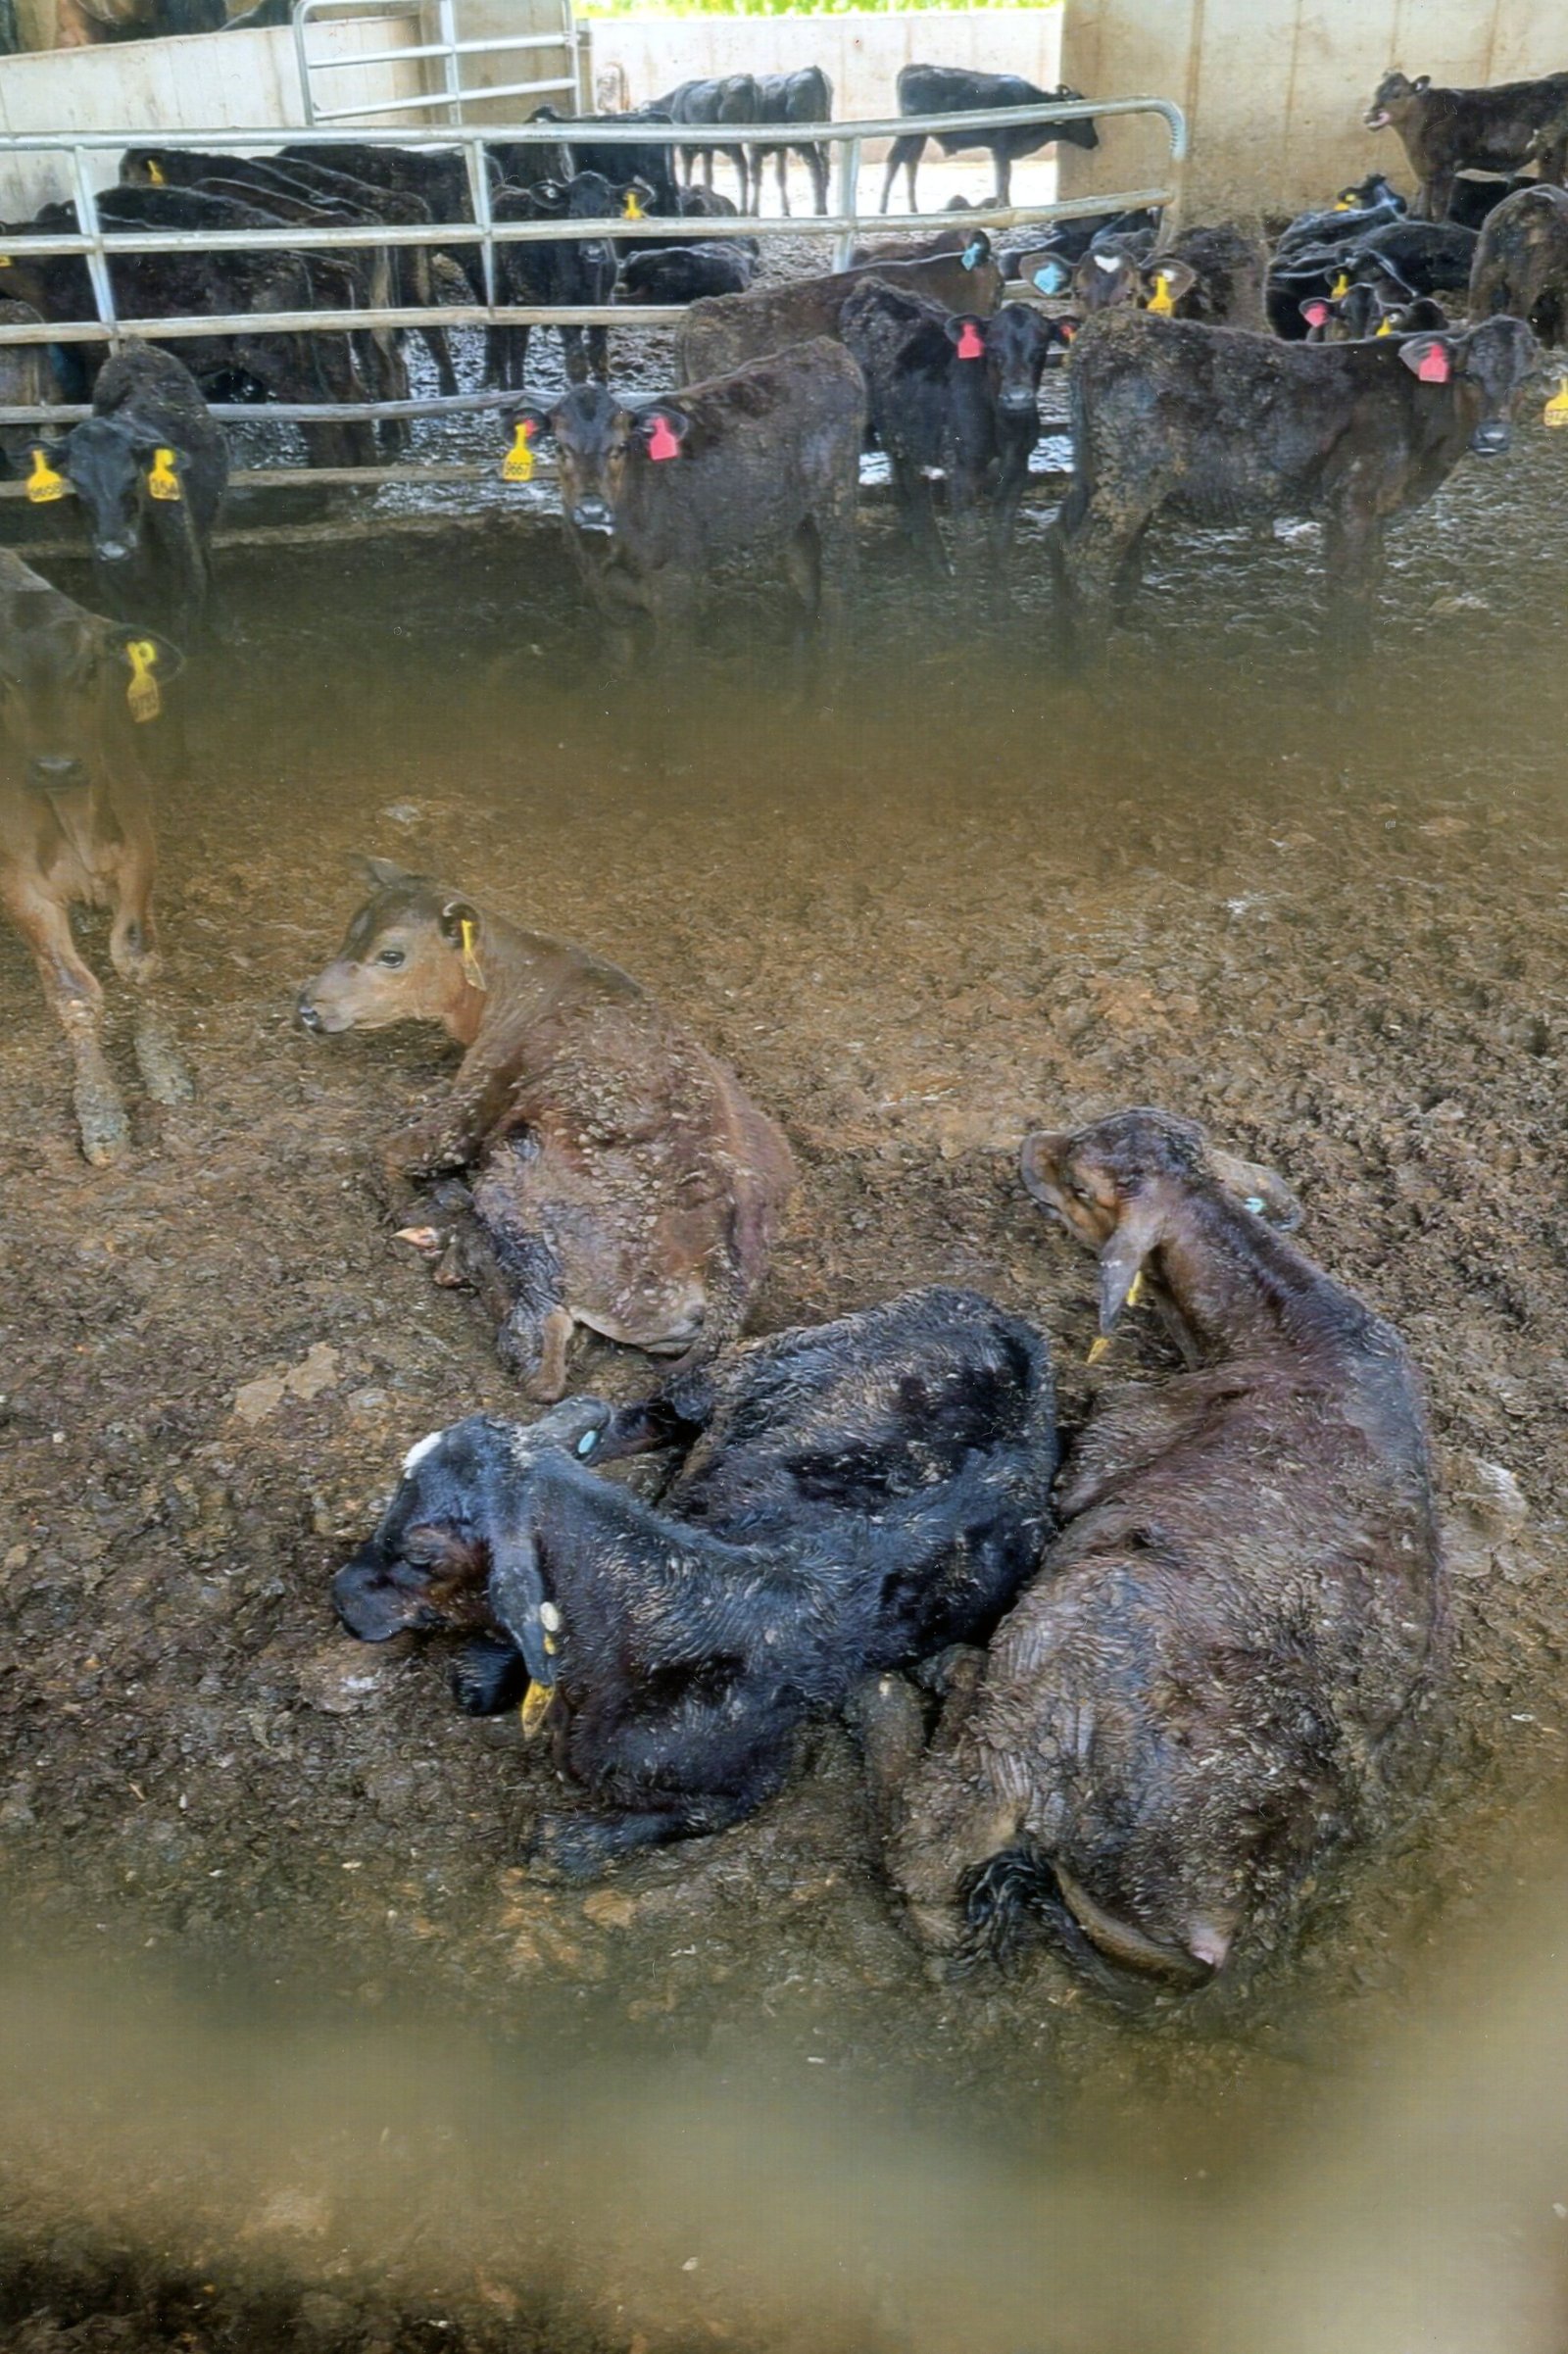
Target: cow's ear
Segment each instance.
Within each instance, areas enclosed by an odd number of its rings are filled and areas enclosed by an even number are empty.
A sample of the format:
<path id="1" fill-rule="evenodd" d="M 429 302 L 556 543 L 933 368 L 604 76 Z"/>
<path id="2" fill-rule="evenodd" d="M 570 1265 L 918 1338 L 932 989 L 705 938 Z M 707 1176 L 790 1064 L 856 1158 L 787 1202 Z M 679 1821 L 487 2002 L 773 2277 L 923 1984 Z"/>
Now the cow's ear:
<path id="1" fill-rule="evenodd" d="M 1049 257 L 1038 267 L 1031 269 L 1031 282 L 1046 296 L 1054 297 L 1063 291 L 1070 281 L 1071 271 L 1059 257 Z"/>
<path id="2" fill-rule="evenodd" d="M 531 191 L 533 204 L 544 212 L 559 212 L 565 205 L 566 191 L 559 181 L 545 180 L 535 184 Z"/>
<path id="3" fill-rule="evenodd" d="M 554 410 L 545 408 L 536 403 L 522 402 L 502 412 L 503 421 L 514 433 L 519 424 L 526 428 L 525 439 L 530 442 L 550 437 L 553 425 Z"/>
<path id="4" fill-rule="evenodd" d="M 690 430 L 690 419 L 682 410 L 668 403 L 661 403 L 640 412 L 633 427 L 633 436 L 651 460 L 658 462 L 677 458 Z"/>
<path id="5" fill-rule="evenodd" d="M 944 328 L 949 340 L 956 346 L 957 357 L 963 360 L 976 360 L 985 357 L 985 321 L 973 315 L 960 315 L 949 316 L 944 322 Z"/>
<path id="6" fill-rule="evenodd" d="M 1156 260 L 1145 268 L 1141 274 L 1147 306 L 1159 312 L 1171 309 L 1188 294 L 1197 283 L 1197 273 L 1188 264 L 1176 259 Z"/>
<path id="7" fill-rule="evenodd" d="M 381 890 L 409 883 L 416 879 L 411 873 L 390 860 L 373 856 L 355 854 L 351 861 L 363 878 Z"/>
<path id="8" fill-rule="evenodd" d="M 470 939 L 477 934 L 481 923 L 479 911 L 472 902 L 463 897 L 452 897 L 442 905 L 438 921 L 442 936 L 453 947 L 462 947 L 466 929 Z"/>
<path id="9" fill-rule="evenodd" d="M 1325 326 L 1335 308 L 1325 296 L 1316 296 L 1300 302 L 1298 306 L 1299 314 L 1309 327 L 1318 328 Z"/>
<path id="10" fill-rule="evenodd" d="M 1414 78 L 1410 86 L 1416 93 L 1423 92 L 1431 86 L 1431 75 L 1424 74 Z"/>
<path id="11" fill-rule="evenodd" d="M 1462 365 L 1462 353 L 1452 338 L 1436 333 L 1402 338 L 1397 347 L 1399 360 L 1422 383 L 1441 384 L 1447 383 Z"/>
<path id="12" fill-rule="evenodd" d="M 105 648 L 129 675 L 133 684 L 140 678 L 153 677 L 161 684 L 167 684 L 182 670 L 186 660 L 181 651 L 169 640 L 139 626 L 106 623 L 105 628 Z"/>

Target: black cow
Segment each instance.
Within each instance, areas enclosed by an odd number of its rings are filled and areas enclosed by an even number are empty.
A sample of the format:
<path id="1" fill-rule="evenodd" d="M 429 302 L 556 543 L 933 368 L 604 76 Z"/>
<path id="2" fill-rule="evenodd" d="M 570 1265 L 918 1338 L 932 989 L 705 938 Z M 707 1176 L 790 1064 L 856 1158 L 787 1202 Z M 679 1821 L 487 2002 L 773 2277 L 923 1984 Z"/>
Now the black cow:
<path id="1" fill-rule="evenodd" d="M 831 80 L 821 68 L 813 66 L 788 73 L 756 75 L 757 103 L 756 122 L 760 124 L 799 124 L 829 122 L 832 118 L 833 93 Z M 828 211 L 828 162 L 826 146 L 820 142 L 769 143 L 774 158 L 781 210 L 789 217 L 788 160 L 791 150 L 800 154 L 811 178 L 815 211 L 820 216 Z M 750 151 L 753 213 L 759 213 L 763 164 L 769 148 L 755 144 Z"/>
<path id="2" fill-rule="evenodd" d="M 748 125 L 758 121 L 758 82 L 751 74 L 740 74 L 718 78 L 695 78 L 684 81 L 668 94 L 653 102 L 655 110 L 680 125 Z M 686 146 L 677 151 L 681 175 L 690 186 L 701 159 L 706 186 L 712 187 L 714 156 L 721 153 L 730 159 L 739 180 L 741 211 L 750 207 L 750 180 L 746 149 L 739 139 Z"/>
<path id="3" fill-rule="evenodd" d="M 564 307 L 609 305 L 617 277 L 617 258 L 610 239 L 567 236 L 564 239 L 509 243 L 498 248 L 501 301 L 521 307 Z M 620 216 L 630 197 L 647 193 L 637 182 L 614 186 L 597 172 L 579 172 L 568 183 L 543 183 L 530 189 L 502 189 L 492 200 L 495 221 L 604 220 Z M 563 325 L 558 328 L 568 380 L 582 384 L 591 372 L 602 383 L 608 380 L 608 340 L 605 328 Z M 530 327 L 514 323 L 496 328 L 497 380 L 506 389 L 523 390 Z"/>
<path id="4" fill-rule="evenodd" d="M 646 139 L 621 143 L 573 137 L 566 148 L 570 172 L 596 172 L 614 184 L 636 179 L 652 190 L 646 208 L 647 212 L 678 218 L 681 208 L 670 141 L 652 136 Z M 573 117 L 570 122 L 622 125 L 630 123 L 668 124 L 671 117 L 659 107 L 646 106 L 621 114 Z M 559 123 L 564 119 L 548 103 L 533 110 L 529 121 Z"/>
<path id="5" fill-rule="evenodd" d="M 333 1603 L 351 1634 L 377 1643 L 411 1628 L 479 1634 L 454 1678 L 459 1704 L 477 1715 L 523 1705 L 525 1728 L 548 1717 L 558 1770 L 589 1795 L 591 1807 L 538 1817 L 530 1856 L 571 1879 L 589 1879 L 635 1849 L 724 1829 L 753 1812 L 785 1781 L 802 1722 L 835 1711 L 864 1677 L 987 1636 L 1035 1564 L 1052 1529 L 1050 1498 L 1057 1452 L 1048 1348 L 1036 1330 L 972 1294 L 935 1288 L 832 1323 L 733 1349 L 627 1410 L 576 1398 L 525 1428 L 478 1414 L 414 1447 L 379 1529 L 333 1581 Z M 680 1464 L 658 1509 L 587 1467 L 649 1448 L 675 1447 Z"/>
<path id="6" fill-rule="evenodd" d="M 911 64 L 902 69 L 896 81 L 899 115 L 917 117 L 1082 102 L 1082 94 L 1064 85 L 1047 91 L 1016 75 L 980 74 L 969 70 Z M 996 203 L 1009 203 L 1012 161 L 1063 140 L 1093 151 L 1100 143 L 1093 121 L 1081 119 L 1056 124 L 1044 123 L 935 135 L 943 152 L 951 155 L 983 147 L 991 153 L 996 178 Z M 916 172 L 927 141 L 924 133 L 896 138 L 890 150 L 880 211 L 888 212 L 895 177 L 901 166 L 906 172 L 909 212 L 916 211 Z"/>
<path id="7" fill-rule="evenodd" d="M 1554 185 L 1544 184 L 1522 190 L 1499 204 L 1480 233 L 1469 293 L 1470 309 L 1479 319 L 1504 313 L 1526 320 L 1544 345 L 1558 346 L 1568 343 L 1568 193 Z"/>
<path id="8" fill-rule="evenodd" d="M 1442 306 L 1429 296 L 1391 304 L 1374 285 L 1357 282 L 1341 298 L 1314 296 L 1300 306 L 1308 330 L 1306 341 L 1331 343 L 1365 340 L 1372 337 L 1411 333 L 1446 333 L 1450 323 Z"/>
<path id="9" fill-rule="evenodd" d="M 191 372 L 167 351 L 132 345 L 107 361 L 95 384 L 92 417 L 77 424 L 46 458 L 71 481 L 89 524 L 96 590 L 104 610 L 117 618 L 164 631 L 188 652 L 205 634 L 211 601 L 211 540 L 228 478 L 228 448 L 222 429 L 211 417 Z"/>
<path id="10" fill-rule="evenodd" d="M 1395 128 L 1420 185 L 1413 210 L 1418 218 L 1440 222 L 1446 214 L 1455 176 L 1461 169 L 1509 173 L 1528 161 L 1536 135 L 1568 106 L 1568 73 L 1487 87 L 1434 87 L 1428 74 L 1411 79 L 1396 70 L 1384 77 L 1364 118 L 1369 129 Z"/>
<path id="11" fill-rule="evenodd" d="M 1500 318 L 1461 335 L 1416 335 L 1331 346 L 1297 344 L 1113 310 L 1086 322 L 1075 340 L 1070 370 L 1076 477 L 1055 528 L 1053 549 L 1068 630 L 1088 619 L 1091 643 L 1103 629 L 1149 524 L 1167 502 L 1198 517 L 1321 514 L 1338 643 L 1367 645 L 1387 518 L 1435 494 L 1468 449 L 1487 456 L 1508 448 L 1511 417 L 1539 353 L 1529 329 L 1520 320 Z"/>
<path id="12" fill-rule="evenodd" d="M 1155 314 L 1262 332 L 1265 326 L 1264 300 L 1267 255 L 1258 237 L 1235 224 L 1224 223 L 1185 230 L 1164 250 L 1141 257 L 1145 231 L 1130 236 L 1107 235 L 1096 241 L 1078 264 L 1072 280 L 1075 307 L 1085 315 L 1120 304 L 1139 304 Z M 1031 274 L 1043 291 L 1054 291 L 1038 267 Z"/>
<path id="13" fill-rule="evenodd" d="M 641 248 L 627 258 L 618 291 L 618 299 L 631 304 L 676 305 L 747 291 L 752 281 L 759 258 L 756 239 L 734 238 L 720 241 L 693 241 L 677 246 Z"/>
<path id="14" fill-rule="evenodd" d="M 1027 304 L 1007 304 L 989 318 L 946 313 L 939 305 L 871 278 L 858 287 L 844 305 L 842 337 L 866 377 L 871 424 L 890 464 L 903 521 L 911 539 L 937 571 L 947 567 L 933 504 L 932 479 L 945 478 L 955 531 L 966 564 L 973 564 L 988 507 L 993 561 L 1006 558 L 1039 429 L 1038 390 L 1049 355 L 1067 349 L 1073 328 Z"/>
<path id="15" fill-rule="evenodd" d="M 474 211 L 466 159 L 462 150 L 404 149 L 349 143 L 331 143 L 319 146 L 284 146 L 273 160 L 292 169 L 303 166 L 338 172 L 347 177 L 397 195 L 418 197 L 428 206 L 431 222 L 456 222 L 473 220 Z M 442 250 L 464 274 L 475 305 L 485 304 L 486 292 L 480 246 L 456 243 Z M 487 150 L 484 167 L 492 188 L 501 182 L 501 168 Z M 524 174 L 514 171 L 509 176 L 519 181 Z"/>
<path id="16" fill-rule="evenodd" d="M 1536 176 L 1518 174 L 1503 176 L 1461 173 L 1455 178 L 1447 206 L 1446 219 L 1450 223 L 1478 231 L 1495 209 L 1507 196 L 1540 184 Z M 1543 168 L 1540 179 L 1553 176 Z"/>
<path id="17" fill-rule="evenodd" d="M 610 631 L 612 655 L 624 662 L 633 653 L 632 626 L 644 615 L 658 649 L 671 628 L 685 632 L 693 616 L 703 578 L 716 559 L 780 555 L 808 625 L 820 621 L 836 640 L 858 561 L 856 522 L 859 456 L 865 432 L 865 388 L 858 367 L 840 344 L 819 338 L 629 410 L 601 388 L 577 388 L 549 411 L 524 406 L 511 415 L 528 433 L 553 437 L 559 450 L 563 519 L 573 560 Z"/>
<path id="18" fill-rule="evenodd" d="M 1301 337 L 1301 304 L 1316 295 L 1338 298 L 1357 282 L 1371 283 L 1392 300 L 1463 292 L 1468 287 L 1476 246 L 1476 232 L 1455 224 L 1396 220 L 1340 247 L 1303 248 L 1276 261 L 1269 273 L 1265 298 L 1268 320 L 1276 333 L 1287 339 Z"/>
<path id="19" fill-rule="evenodd" d="M 1068 273 L 1092 247 L 1104 237 L 1127 239 L 1147 237 L 1151 251 L 1157 235 L 1162 216 L 1160 207 L 1147 207 L 1112 213 L 1092 214 L 1050 222 L 1003 251 L 999 257 L 1007 279 L 1032 278 L 1032 258 L 1060 261 Z"/>
<path id="20" fill-rule="evenodd" d="M 1353 238 L 1407 214 L 1407 202 L 1383 174 L 1371 174 L 1360 183 L 1343 188 L 1332 207 L 1314 209 L 1293 218 L 1275 239 L 1276 255 L 1297 247 L 1319 245 Z"/>

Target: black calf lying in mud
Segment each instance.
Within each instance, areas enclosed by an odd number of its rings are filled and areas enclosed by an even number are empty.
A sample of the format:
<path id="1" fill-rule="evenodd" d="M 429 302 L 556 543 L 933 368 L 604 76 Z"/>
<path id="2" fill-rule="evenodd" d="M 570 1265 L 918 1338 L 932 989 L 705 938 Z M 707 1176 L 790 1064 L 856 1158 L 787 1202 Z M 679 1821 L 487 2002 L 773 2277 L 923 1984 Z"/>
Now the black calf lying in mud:
<path id="1" fill-rule="evenodd" d="M 350 1633 L 376 1642 L 408 1629 L 492 1630 L 458 1672 L 458 1699 L 472 1713 L 498 1713 L 522 1699 L 525 1725 L 547 1706 L 558 1768 L 590 1794 L 593 1809 L 540 1818 L 531 1852 L 571 1878 L 588 1878 L 634 1848 L 723 1829 L 753 1812 L 786 1778 L 798 1726 L 840 1705 L 859 1678 L 986 1636 L 1041 1556 L 1056 1458 L 1052 1379 L 1045 1341 L 1028 1325 L 972 1295 L 936 1288 L 822 1327 L 792 1331 L 733 1351 L 619 1414 L 591 1398 L 568 1401 L 528 1429 L 477 1415 L 416 1446 L 376 1535 L 334 1580 L 334 1603 Z M 682 1454 L 658 1510 L 584 1466 L 663 1446 Z"/>
<path id="2" fill-rule="evenodd" d="M 1303 1256 L 1219 1182 L 1197 1128 L 1158 1111 L 1136 1110 L 1072 1135 L 1033 1135 L 1023 1151 L 1026 1185 L 1100 1259 L 1101 1333 L 1111 1335 L 1142 1274 L 1195 1369 L 1157 1386 L 1126 1384 L 1104 1395 L 1056 1497 L 1065 1528 L 998 1635 L 970 1694 L 952 1703 L 935 1747 L 905 1788 L 891 1864 L 921 1938 L 943 1948 L 975 1938 L 1001 1948 L 1032 1927 L 1104 1988 L 1128 1998 L 1152 1979 L 1191 1988 L 1213 1977 L 1265 1900 L 1283 1898 L 1330 1842 L 1370 1829 L 1398 1773 L 1393 1731 L 1433 1679 L 1446 1617 L 1427 1445 L 1416 1380 L 1396 1333 Z"/>

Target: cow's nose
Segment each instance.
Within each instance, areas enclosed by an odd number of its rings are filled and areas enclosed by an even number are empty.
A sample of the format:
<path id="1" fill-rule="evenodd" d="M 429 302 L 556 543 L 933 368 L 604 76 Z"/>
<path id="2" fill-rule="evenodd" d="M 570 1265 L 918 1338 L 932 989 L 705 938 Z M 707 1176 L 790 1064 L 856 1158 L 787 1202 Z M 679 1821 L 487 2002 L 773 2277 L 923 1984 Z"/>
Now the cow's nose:
<path id="1" fill-rule="evenodd" d="M 80 784 L 84 779 L 85 772 L 81 760 L 67 756 L 42 756 L 30 760 L 28 766 L 29 777 L 35 789 L 45 791 L 57 790 Z"/>
<path id="2" fill-rule="evenodd" d="M 128 560 L 133 552 L 130 544 L 118 540 L 105 540 L 97 543 L 96 552 L 101 561 L 118 564 Z"/>
<path id="3" fill-rule="evenodd" d="M 1011 413 L 1022 414 L 1031 411 L 1035 405 L 1035 394 L 1028 387 L 1003 389 L 1000 398 L 1000 406 Z"/>
<path id="4" fill-rule="evenodd" d="M 306 991 L 302 991 L 297 999 L 296 1013 L 300 1025 L 308 1031 L 319 1034 L 322 1028 L 321 1016 Z"/>
<path id="5" fill-rule="evenodd" d="M 592 496 L 579 499 L 572 511 L 572 519 L 579 527 L 589 529 L 609 529 L 612 521 L 612 512 L 607 502 L 601 498 Z"/>
<path id="6" fill-rule="evenodd" d="M 1511 444 L 1511 428 L 1504 420 L 1489 420 L 1478 426 L 1471 438 L 1471 449 L 1475 454 L 1485 456 L 1506 453 Z"/>

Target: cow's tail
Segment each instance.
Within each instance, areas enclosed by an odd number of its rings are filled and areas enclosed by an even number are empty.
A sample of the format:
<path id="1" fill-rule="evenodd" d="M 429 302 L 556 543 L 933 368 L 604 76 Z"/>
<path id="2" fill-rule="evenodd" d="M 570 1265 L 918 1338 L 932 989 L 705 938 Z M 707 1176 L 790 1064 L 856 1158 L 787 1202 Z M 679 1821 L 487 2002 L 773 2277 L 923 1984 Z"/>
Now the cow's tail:
<path id="1" fill-rule="evenodd" d="M 1051 1861 L 1033 1841 L 1022 1840 L 988 1858 L 967 1876 L 961 1891 L 967 1932 L 961 1957 L 968 1963 L 991 1962 L 1009 1974 L 1032 1945 L 1049 1944 L 1108 2001 L 1124 2012 L 1140 2015 L 1150 2010 L 1162 1989 L 1157 1984 L 1110 1962 L 1091 1940 L 1068 1905 Z"/>

